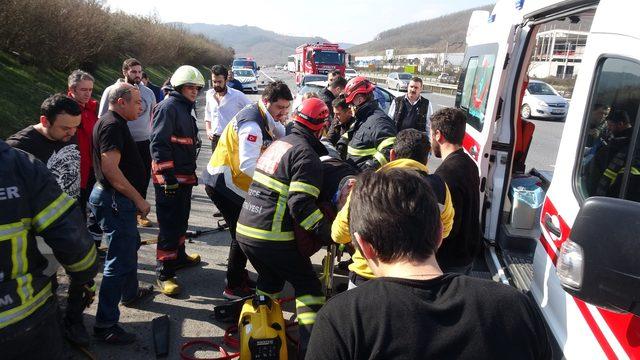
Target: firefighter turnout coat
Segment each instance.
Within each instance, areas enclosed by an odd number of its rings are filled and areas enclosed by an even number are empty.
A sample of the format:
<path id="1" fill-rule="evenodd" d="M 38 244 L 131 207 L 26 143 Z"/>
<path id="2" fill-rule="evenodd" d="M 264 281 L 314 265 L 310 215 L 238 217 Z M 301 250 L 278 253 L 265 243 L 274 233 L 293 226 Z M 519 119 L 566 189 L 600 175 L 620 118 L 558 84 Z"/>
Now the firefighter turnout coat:
<path id="1" fill-rule="evenodd" d="M 293 226 L 294 221 L 307 231 L 329 227 L 316 203 L 322 183 L 322 172 L 320 156 L 326 155 L 326 149 L 314 135 L 304 127 L 295 125 L 291 134 L 271 144 L 258 160 L 255 172 L 237 224 L 237 234 L 247 239 L 262 241 L 283 242 L 295 240 Z"/>
<path id="2" fill-rule="evenodd" d="M 178 183 L 188 185 L 197 185 L 198 181 L 195 172 L 196 168 L 197 148 L 199 144 L 198 133 L 194 109 L 195 104 L 176 91 L 172 91 L 167 98 L 158 104 L 154 110 L 150 148 L 151 148 L 153 179 L 153 184 L 173 184 Z"/>
<path id="3" fill-rule="evenodd" d="M 0 337 L 18 331 L 22 331 L 39 322 L 48 311 L 52 311 L 53 297 L 52 278 L 43 274 L 48 262 L 38 249 L 36 235 L 42 236 L 73 281 L 82 284 L 92 281 L 97 271 L 97 253 L 94 243 L 87 237 L 86 230 L 77 202 L 61 190 L 54 177 L 42 162 L 23 151 L 12 148 L 0 139 L 0 206 L 3 210 L 0 214 Z"/>
<path id="4" fill-rule="evenodd" d="M 346 133 L 349 141 L 347 149 L 347 158 L 354 162 L 361 170 L 372 169 L 377 169 L 388 162 L 390 150 L 394 144 L 397 131 L 393 121 L 379 106 L 377 100 L 371 100 L 360 107 L 356 112 L 356 118 L 355 122 Z"/>

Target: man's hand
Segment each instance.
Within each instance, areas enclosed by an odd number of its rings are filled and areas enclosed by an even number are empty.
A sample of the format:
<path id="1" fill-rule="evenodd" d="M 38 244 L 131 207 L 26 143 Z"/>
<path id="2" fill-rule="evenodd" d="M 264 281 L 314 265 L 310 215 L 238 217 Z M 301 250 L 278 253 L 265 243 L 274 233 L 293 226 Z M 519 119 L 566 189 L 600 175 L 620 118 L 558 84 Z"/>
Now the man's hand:
<path id="1" fill-rule="evenodd" d="M 82 288 L 83 294 L 82 292 L 83 306 L 84 308 L 88 308 L 93 302 L 95 298 L 96 290 L 96 285 L 95 283 L 92 279 L 91 281 L 83 285 Z"/>
<path id="2" fill-rule="evenodd" d="M 178 183 L 174 183 L 168 184 L 170 183 L 164 183 L 166 184 L 162 185 L 164 192 L 165 196 L 170 197 L 174 197 L 176 194 L 179 188 L 179 184 Z"/>
<path id="3" fill-rule="evenodd" d="M 140 201 L 136 202 L 136 207 L 138 210 L 139 214 L 143 217 L 145 217 L 149 214 L 150 210 L 150 205 L 147 201 L 142 198 L 141 197 Z"/>

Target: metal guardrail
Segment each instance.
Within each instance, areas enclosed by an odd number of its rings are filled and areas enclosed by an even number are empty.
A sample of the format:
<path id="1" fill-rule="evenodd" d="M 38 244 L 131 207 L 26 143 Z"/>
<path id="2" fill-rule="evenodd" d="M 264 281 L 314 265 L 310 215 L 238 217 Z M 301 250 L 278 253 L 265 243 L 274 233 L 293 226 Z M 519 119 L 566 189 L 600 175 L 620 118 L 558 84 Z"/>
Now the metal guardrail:
<path id="1" fill-rule="evenodd" d="M 455 95 L 457 90 L 457 84 L 446 84 L 437 82 L 437 80 L 433 78 L 423 78 L 423 91 L 430 92 L 446 94 L 451 95 Z M 371 81 L 375 83 L 386 84 L 387 74 L 385 73 L 372 73 L 360 72 L 359 75 L 366 77 Z"/>

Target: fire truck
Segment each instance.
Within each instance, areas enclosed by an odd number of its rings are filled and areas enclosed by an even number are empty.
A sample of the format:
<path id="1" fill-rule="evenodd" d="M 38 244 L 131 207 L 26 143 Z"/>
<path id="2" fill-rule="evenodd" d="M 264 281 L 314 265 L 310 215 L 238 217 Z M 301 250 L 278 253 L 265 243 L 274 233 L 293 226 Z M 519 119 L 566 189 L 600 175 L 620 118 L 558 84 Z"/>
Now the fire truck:
<path id="1" fill-rule="evenodd" d="M 339 44 L 327 43 L 317 43 L 311 44 L 304 44 L 297 47 L 295 53 L 295 60 L 296 84 L 299 84 L 305 74 L 327 74 L 334 70 L 339 70 L 343 77 L 346 66 L 346 55 L 345 50 L 340 48 Z"/>
<path id="2" fill-rule="evenodd" d="M 620 0 L 498 0 L 492 12 L 476 10 L 471 17 L 466 37 L 467 45 L 455 105 L 468 115 L 463 148 L 477 163 L 481 179 L 481 226 L 485 244 L 484 257 L 493 279 L 515 287 L 532 296 L 543 314 L 555 344 L 554 358 L 583 359 L 640 359 L 640 35 L 636 3 Z M 526 160 L 532 138 L 535 134 L 535 123 L 522 118 L 521 110 L 531 71 L 542 57 L 547 66 L 554 66 L 553 54 L 564 49 L 562 63 L 576 67 L 576 78 L 553 172 L 527 170 Z M 529 227 L 516 224 L 518 209 L 514 205 L 525 191 L 542 194 Z M 549 40 L 540 35 L 548 28 L 558 29 L 567 26 L 585 33 L 586 43 L 567 44 L 559 37 Z M 543 103 L 552 110 L 560 104 Z M 516 187 L 524 181 L 530 185 Z"/>

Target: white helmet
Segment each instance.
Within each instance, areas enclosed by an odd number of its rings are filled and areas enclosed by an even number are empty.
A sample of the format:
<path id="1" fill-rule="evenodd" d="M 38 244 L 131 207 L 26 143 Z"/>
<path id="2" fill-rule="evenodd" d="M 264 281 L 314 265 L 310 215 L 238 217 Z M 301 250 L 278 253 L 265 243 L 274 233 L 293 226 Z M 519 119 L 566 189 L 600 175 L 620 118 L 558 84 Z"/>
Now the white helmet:
<path id="1" fill-rule="evenodd" d="M 170 82 L 174 88 L 179 86 L 188 84 L 197 86 L 204 87 L 205 83 L 204 77 L 199 70 L 192 66 L 188 65 L 183 65 L 178 68 L 171 77 Z"/>

